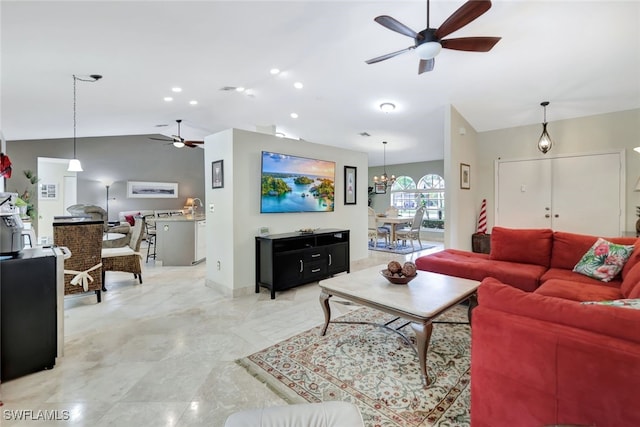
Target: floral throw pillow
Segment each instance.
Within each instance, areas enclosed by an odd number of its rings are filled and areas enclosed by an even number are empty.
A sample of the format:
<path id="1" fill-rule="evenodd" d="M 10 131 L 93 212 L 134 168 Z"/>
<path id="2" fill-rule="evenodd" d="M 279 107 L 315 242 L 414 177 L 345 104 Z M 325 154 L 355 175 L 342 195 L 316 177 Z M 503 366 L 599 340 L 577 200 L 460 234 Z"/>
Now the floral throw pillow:
<path id="1" fill-rule="evenodd" d="M 573 271 L 606 282 L 610 281 L 621 271 L 634 249 L 634 245 L 621 245 L 612 243 L 602 238 L 598 238 L 596 242 L 587 252 L 575 266 Z"/>
<path id="2" fill-rule="evenodd" d="M 640 299 L 621 299 L 617 300 L 601 301 L 595 301 L 583 302 L 580 304 L 593 305 L 605 305 L 633 309 L 640 310 Z"/>

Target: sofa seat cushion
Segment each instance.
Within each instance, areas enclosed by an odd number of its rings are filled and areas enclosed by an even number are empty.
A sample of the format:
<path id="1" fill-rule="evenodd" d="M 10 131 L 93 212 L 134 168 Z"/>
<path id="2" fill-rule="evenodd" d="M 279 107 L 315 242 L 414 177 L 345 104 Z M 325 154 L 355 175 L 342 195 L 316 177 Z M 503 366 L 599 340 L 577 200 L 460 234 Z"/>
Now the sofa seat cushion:
<path id="1" fill-rule="evenodd" d="M 557 268 L 551 268 L 545 272 L 540 279 L 541 283 L 544 283 L 549 280 L 558 279 L 576 282 L 596 285 L 607 286 L 618 288 L 622 285 L 620 280 L 613 280 L 609 282 L 603 282 L 597 279 L 592 278 L 579 273 L 568 270 Z"/>
<path id="2" fill-rule="evenodd" d="M 524 264 L 490 259 L 490 255 L 452 249 L 445 250 L 417 258 L 415 262 L 418 269 L 433 272 L 480 281 L 487 277 L 493 277 L 526 291 L 534 291 L 538 286 L 540 277 L 546 271 L 546 267 L 533 264 Z"/>
<path id="3" fill-rule="evenodd" d="M 573 281 L 557 279 L 551 279 L 543 283 L 539 288 L 535 290 L 536 294 L 582 302 L 587 301 L 603 301 L 619 299 L 623 297 L 619 288 L 610 286 L 605 286 L 601 284 L 594 284 L 580 283 Z"/>
<path id="4" fill-rule="evenodd" d="M 490 258 L 494 260 L 533 264 L 549 267 L 550 263 L 553 240 L 553 231 L 550 229 L 512 229 L 494 226 L 491 232 L 491 247 Z"/>

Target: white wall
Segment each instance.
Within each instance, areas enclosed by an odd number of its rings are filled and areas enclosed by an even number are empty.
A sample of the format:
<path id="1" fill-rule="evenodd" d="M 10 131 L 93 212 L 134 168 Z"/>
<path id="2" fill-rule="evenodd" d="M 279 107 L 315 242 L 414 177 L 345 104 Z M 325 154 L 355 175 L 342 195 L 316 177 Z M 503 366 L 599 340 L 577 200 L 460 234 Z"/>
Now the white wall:
<path id="1" fill-rule="evenodd" d="M 471 251 L 471 235 L 476 231 L 477 219 L 480 208 L 482 197 L 479 197 L 480 166 L 476 159 L 477 141 L 478 135 L 475 130 L 454 107 L 450 106 L 445 116 L 444 136 L 445 144 L 444 151 L 445 155 L 444 164 L 445 181 L 446 185 L 445 200 L 446 213 L 445 220 L 445 236 L 444 241 L 445 247 Z M 470 189 L 460 189 L 460 163 L 470 164 Z"/>
<path id="2" fill-rule="evenodd" d="M 278 137 L 271 135 L 234 129 L 229 129 L 205 138 L 205 168 L 207 224 L 207 266 L 206 285 L 221 290 L 226 294 L 235 296 L 254 292 L 255 282 L 255 239 L 260 227 L 269 227 L 271 234 L 290 232 L 303 228 L 341 228 L 350 230 L 350 256 L 352 261 L 367 257 L 367 176 L 368 158 L 366 153 L 341 149 L 337 147 Z M 326 213 L 260 214 L 260 172 L 262 151 L 270 151 L 336 162 L 335 201 L 335 212 Z M 344 206 L 344 165 L 357 167 L 357 204 Z M 211 162 L 223 159 L 224 173 L 224 187 L 220 189 L 211 189 Z M 212 203 L 214 207 L 213 213 L 209 208 Z"/>
<path id="3" fill-rule="evenodd" d="M 549 122 L 548 129 L 554 143 L 551 151 L 545 155 L 537 150 L 537 142 L 542 130 L 541 124 L 479 133 L 477 139 L 477 182 L 479 186 L 477 193 L 477 199 L 487 198 L 488 225 L 490 229 L 494 224 L 494 162 L 499 159 L 532 159 L 553 156 L 621 150 L 625 150 L 626 164 L 626 213 L 626 230 L 630 231 L 635 230 L 636 215 L 635 207 L 640 205 L 640 192 L 634 192 L 634 187 L 640 175 L 640 155 L 632 149 L 640 144 L 640 109 L 630 110 L 580 118 Z M 585 210 L 591 201 L 587 199 L 585 203 Z M 589 177 L 585 177 L 586 183 Z"/>

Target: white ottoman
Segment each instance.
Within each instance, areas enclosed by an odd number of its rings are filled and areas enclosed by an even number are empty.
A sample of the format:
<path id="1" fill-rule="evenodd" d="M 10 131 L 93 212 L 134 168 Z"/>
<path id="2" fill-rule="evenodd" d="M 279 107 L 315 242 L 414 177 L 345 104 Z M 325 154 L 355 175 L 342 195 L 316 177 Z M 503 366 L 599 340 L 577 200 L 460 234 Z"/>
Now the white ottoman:
<path id="1" fill-rule="evenodd" d="M 237 412 L 229 416 L 226 421 L 224 427 L 365 427 L 358 407 L 351 403 L 336 401 L 327 402 L 268 407 Z"/>

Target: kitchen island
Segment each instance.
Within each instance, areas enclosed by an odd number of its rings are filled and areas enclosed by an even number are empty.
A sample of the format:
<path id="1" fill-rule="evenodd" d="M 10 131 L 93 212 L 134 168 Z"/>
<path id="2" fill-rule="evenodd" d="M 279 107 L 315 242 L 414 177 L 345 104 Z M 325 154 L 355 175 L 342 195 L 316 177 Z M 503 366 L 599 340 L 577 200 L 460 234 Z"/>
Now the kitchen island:
<path id="1" fill-rule="evenodd" d="M 157 251 L 156 260 L 161 261 L 163 266 L 187 266 L 196 264 L 206 259 L 206 220 L 204 215 L 190 215 L 180 215 L 156 218 L 156 247 Z"/>

